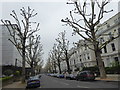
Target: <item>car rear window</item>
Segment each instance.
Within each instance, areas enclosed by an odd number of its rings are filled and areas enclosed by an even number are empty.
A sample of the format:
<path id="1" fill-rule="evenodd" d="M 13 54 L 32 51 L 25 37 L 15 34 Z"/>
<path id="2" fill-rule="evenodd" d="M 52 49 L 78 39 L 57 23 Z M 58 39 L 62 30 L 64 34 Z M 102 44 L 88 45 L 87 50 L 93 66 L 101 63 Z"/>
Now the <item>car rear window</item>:
<path id="1" fill-rule="evenodd" d="M 86 72 L 89 74 L 94 75 L 94 73 L 92 72 Z"/>

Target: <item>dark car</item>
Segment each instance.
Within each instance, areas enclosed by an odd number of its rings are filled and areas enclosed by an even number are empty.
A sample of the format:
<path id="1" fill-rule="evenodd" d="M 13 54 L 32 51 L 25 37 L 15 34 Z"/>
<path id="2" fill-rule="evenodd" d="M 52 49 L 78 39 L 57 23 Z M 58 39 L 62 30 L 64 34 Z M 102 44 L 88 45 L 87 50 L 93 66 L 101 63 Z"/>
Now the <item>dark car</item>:
<path id="1" fill-rule="evenodd" d="M 57 74 L 57 78 L 64 78 L 64 75 L 62 74 Z"/>
<path id="2" fill-rule="evenodd" d="M 56 74 L 52 74 L 53 77 L 57 77 L 58 74 L 54 73 Z"/>
<path id="3" fill-rule="evenodd" d="M 76 75 L 71 74 L 67 74 L 69 75 L 66 75 L 65 79 L 66 77 L 66 79 L 75 80 L 76 79 Z"/>
<path id="4" fill-rule="evenodd" d="M 38 76 L 35 76 L 31 77 L 28 79 L 26 88 L 39 87 L 40 87 L 40 78 Z"/>
<path id="5" fill-rule="evenodd" d="M 76 77 L 76 80 L 95 80 L 95 76 L 93 72 L 89 71 L 81 71 L 83 72 L 79 72 Z"/>

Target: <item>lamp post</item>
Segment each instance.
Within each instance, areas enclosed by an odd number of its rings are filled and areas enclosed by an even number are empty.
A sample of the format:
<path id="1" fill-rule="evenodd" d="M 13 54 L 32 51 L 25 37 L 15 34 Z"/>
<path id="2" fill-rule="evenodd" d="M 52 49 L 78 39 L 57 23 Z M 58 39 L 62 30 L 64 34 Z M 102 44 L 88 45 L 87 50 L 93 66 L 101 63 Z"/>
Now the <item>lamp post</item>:
<path id="1" fill-rule="evenodd" d="M 15 62 L 15 67 L 17 67 L 17 63 L 18 59 L 16 57 Z"/>

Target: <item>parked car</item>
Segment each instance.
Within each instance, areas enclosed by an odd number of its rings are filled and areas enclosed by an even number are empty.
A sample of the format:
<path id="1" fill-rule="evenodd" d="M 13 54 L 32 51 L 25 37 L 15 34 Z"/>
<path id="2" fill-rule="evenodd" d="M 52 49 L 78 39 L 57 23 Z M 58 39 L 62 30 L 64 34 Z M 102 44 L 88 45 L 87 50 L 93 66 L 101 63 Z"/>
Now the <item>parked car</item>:
<path id="1" fill-rule="evenodd" d="M 53 74 L 49 73 L 48 72 L 47 76 L 51 76 Z"/>
<path id="2" fill-rule="evenodd" d="M 31 77 L 28 79 L 26 88 L 39 87 L 40 87 L 40 78 L 38 76 L 35 76 Z"/>
<path id="3" fill-rule="evenodd" d="M 76 80 L 76 76 L 78 75 L 70 74 L 70 79 L 75 80 Z"/>
<path id="4" fill-rule="evenodd" d="M 39 75 L 36 75 L 36 77 L 41 78 L 41 74 L 37 74 Z"/>
<path id="5" fill-rule="evenodd" d="M 83 72 L 79 72 L 76 77 L 76 80 L 95 80 L 95 76 L 93 72 L 89 71 L 81 71 Z"/>
<path id="6" fill-rule="evenodd" d="M 56 77 L 57 77 L 58 73 L 57 75 L 56 73 L 51 76 Z"/>
<path id="7" fill-rule="evenodd" d="M 62 74 L 57 74 L 57 78 L 64 78 L 64 75 Z"/>
<path id="8" fill-rule="evenodd" d="M 67 74 L 69 75 L 66 75 L 65 79 L 66 77 L 66 79 L 75 80 L 76 79 L 76 75 L 71 74 Z"/>

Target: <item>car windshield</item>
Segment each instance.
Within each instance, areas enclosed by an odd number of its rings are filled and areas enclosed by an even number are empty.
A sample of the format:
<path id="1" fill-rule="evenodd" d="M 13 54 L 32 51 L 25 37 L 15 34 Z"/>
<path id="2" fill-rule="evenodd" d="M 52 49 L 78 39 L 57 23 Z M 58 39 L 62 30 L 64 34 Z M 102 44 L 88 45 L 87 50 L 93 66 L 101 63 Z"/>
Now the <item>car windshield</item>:
<path id="1" fill-rule="evenodd" d="M 40 79 L 36 76 L 32 77 L 30 77 L 29 80 L 36 80 Z"/>

